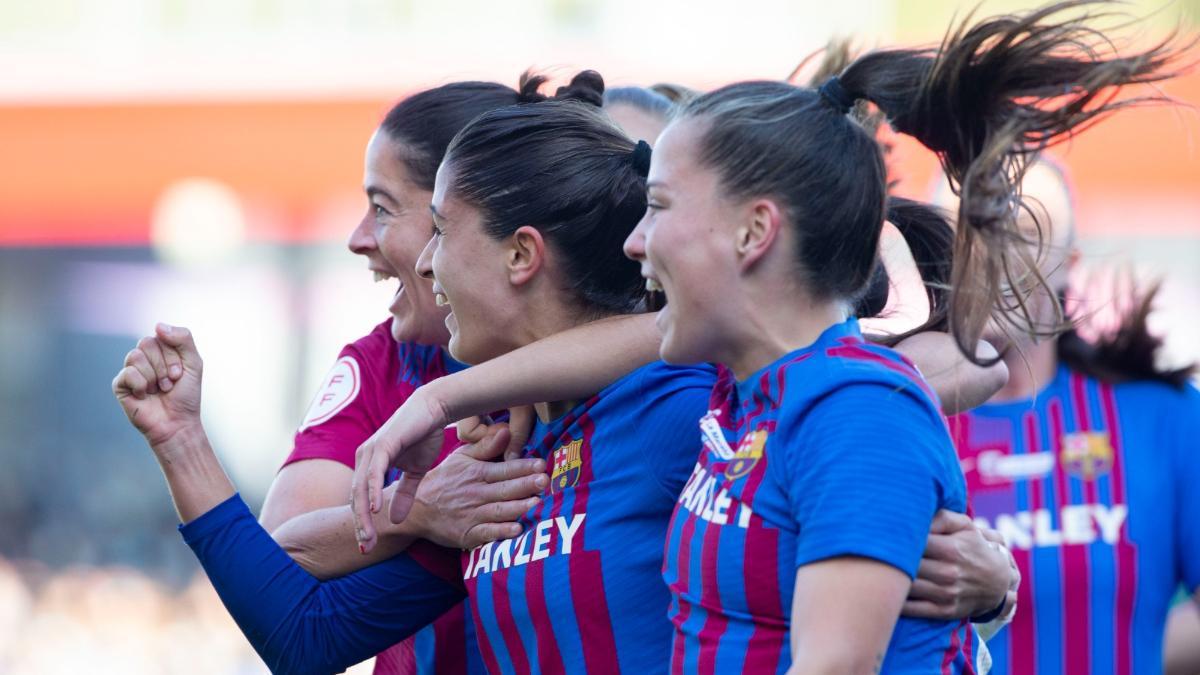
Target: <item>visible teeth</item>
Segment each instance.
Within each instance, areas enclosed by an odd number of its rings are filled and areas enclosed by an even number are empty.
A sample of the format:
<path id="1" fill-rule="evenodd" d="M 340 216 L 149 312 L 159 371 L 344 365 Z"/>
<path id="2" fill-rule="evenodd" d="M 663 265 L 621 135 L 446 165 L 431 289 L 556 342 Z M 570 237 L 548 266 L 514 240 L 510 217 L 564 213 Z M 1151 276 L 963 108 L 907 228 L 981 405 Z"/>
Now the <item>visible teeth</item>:
<path id="1" fill-rule="evenodd" d="M 379 271 L 374 271 L 374 278 L 377 283 L 385 280 L 389 278 L 389 275 Z"/>
<path id="2" fill-rule="evenodd" d="M 443 293 L 435 293 L 435 302 L 438 307 L 441 307 L 449 305 L 448 299 L 446 297 Z"/>
<path id="3" fill-rule="evenodd" d="M 658 280 L 647 277 L 645 287 L 648 292 L 662 292 L 663 288 L 661 284 Z"/>

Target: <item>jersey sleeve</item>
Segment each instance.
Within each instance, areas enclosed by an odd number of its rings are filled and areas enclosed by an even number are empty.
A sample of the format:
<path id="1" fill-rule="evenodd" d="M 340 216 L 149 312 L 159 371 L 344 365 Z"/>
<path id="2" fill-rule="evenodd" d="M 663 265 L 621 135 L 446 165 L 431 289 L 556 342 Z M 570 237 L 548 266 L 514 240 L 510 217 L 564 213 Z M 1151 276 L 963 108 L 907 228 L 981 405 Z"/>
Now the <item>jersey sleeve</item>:
<path id="1" fill-rule="evenodd" d="M 1176 549 L 1179 560 L 1180 579 L 1190 594 L 1195 595 L 1200 588 L 1200 391 L 1188 384 L 1182 397 L 1183 403 L 1173 426 L 1175 451 L 1173 472 L 1176 483 L 1177 504 L 1175 521 L 1178 545 Z"/>
<path id="2" fill-rule="evenodd" d="M 788 424 L 787 416 L 781 416 L 779 433 L 788 433 L 788 425 L 797 430 L 794 437 L 780 439 L 784 447 L 782 465 L 776 475 L 783 475 L 791 513 L 800 527 L 796 555 L 797 567 L 838 556 L 860 556 L 888 564 L 915 578 L 932 520 L 948 491 L 953 453 L 943 426 L 928 405 L 912 394 L 881 383 L 856 383 L 833 390 Z"/>
<path id="3" fill-rule="evenodd" d="M 378 419 L 381 399 L 378 394 L 383 391 L 381 376 L 370 353 L 364 353 L 356 344 L 346 345 L 322 382 L 294 438 L 293 448 L 283 466 L 306 459 L 324 459 L 336 461 L 353 469 L 357 448 L 381 426 L 383 420 Z"/>
<path id="4" fill-rule="evenodd" d="M 702 448 L 698 424 L 707 409 L 709 398 L 716 379 L 716 369 L 710 366 L 680 367 L 661 366 L 648 369 L 642 382 L 640 409 L 653 412 L 634 421 L 638 426 L 639 444 L 646 450 L 639 454 L 647 464 L 647 470 L 672 501 L 677 499 L 692 471 Z"/>
<path id="5" fill-rule="evenodd" d="M 464 598 L 463 588 L 431 570 L 406 553 L 341 578 L 321 582 L 306 572 L 283 551 L 257 522 L 238 494 L 208 512 L 179 529 L 185 541 L 192 548 L 230 615 L 272 672 L 303 673 L 337 673 L 388 648 L 428 624 Z"/>

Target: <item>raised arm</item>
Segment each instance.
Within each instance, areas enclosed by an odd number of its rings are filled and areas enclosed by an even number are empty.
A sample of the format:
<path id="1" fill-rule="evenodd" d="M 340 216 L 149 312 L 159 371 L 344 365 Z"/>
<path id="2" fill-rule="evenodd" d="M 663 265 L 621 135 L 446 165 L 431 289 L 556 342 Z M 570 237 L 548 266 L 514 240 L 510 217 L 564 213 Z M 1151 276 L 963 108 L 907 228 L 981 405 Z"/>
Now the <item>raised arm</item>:
<path id="1" fill-rule="evenodd" d="M 272 670 L 291 672 L 334 672 L 367 658 L 424 626 L 464 597 L 453 576 L 455 555 L 426 545 L 418 555 L 397 557 L 342 579 L 322 583 L 304 571 L 281 549 L 244 506 L 215 455 L 200 422 L 200 389 L 203 365 L 188 330 L 159 325 L 155 337 L 143 339 L 129 355 L 113 383 L 114 393 L 133 425 L 144 434 L 167 480 L 184 535 L 225 605 L 249 641 Z"/>

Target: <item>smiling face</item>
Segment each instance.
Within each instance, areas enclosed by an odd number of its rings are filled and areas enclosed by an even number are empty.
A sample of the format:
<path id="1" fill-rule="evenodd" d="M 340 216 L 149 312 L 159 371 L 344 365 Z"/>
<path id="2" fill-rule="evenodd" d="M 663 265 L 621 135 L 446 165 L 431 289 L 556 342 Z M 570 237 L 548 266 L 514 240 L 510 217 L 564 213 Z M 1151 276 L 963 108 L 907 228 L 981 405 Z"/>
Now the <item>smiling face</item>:
<path id="1" fill-rule="evenodd" d="M 367 147 L 363 185 L 369 201 L 367 212 L 352 233 L 347 244 L 351 251 L 367 258 L 369 269 L 374 272 L 376 281 L 394 280 L 398 286 L 389 309 L 392 316 L 392 334 L 396 340 L 443 346 L 449 338 L 443 321 L 446 311 L 435 304 L 429 281 L 420 277 L 415 270 L 416 261 L 429 237 L 432 223 L 428 206 L 431 193 L 422 189 L 411 180 L 401 156 L 404 149 L 384 132 L 376 131 Z"/>
<path id="2" fill-rule="evenodd" d="M 438 302 L 450 310 L 443 323 L 449 334 L 448 349 L 454 358 L 465 363 L 476 364 L 512 350 L 525 343 L 519 336 L 524 310 L 516 289 L 510 281 L 509 258 L 511 250 L 506 241 L 494 239 L 484 231 L 483 212 L 456 197 L 449 188 L 450 173 L 444 164 L 438 172 L 431 201 L 425 211 L 432 214 L 434 236 L 427 241 L 416 266 L 419 275 L 433 281 L 433 293 Z"/>
<path id="3" fill-rule="evenodd" d="M 648 290 L 662 289 L 668 300 L 657 320 L 663 339 L 660 357 L 671 363 L 685 363 L 717 360 L 723 336 L 732 334 L 730 322 L 736 320 L 730 309 L 736 305 L 739 276 L 735 240 L 742 205 L 725 197 L 717 173 L 695 160 L 704 123 L 690 118 L 671 123 L 661 134 L 652 157 L 648 180 L 648 210 L 625 244 L 625 254 L 641 263 Z"/>

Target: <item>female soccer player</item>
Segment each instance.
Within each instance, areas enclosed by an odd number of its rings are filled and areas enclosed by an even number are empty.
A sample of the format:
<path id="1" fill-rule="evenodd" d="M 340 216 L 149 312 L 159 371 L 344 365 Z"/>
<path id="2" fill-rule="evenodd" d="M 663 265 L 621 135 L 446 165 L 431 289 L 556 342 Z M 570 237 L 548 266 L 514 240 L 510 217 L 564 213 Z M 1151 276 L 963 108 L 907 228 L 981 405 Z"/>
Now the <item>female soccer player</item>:
<path id="1" fill-rule="evenodd" d="M 898 129 L 936 151 L 962 195 L 949 319 L 962 344 L 973 344 L 1001 291 L 1000 281 L 1018 232 L 1014 216 L 1023 157 L 1112 109 L 1095 98 L 1125 84 L 1161 79 L 1165 50 L 1120 59 L 1089 48 L 1098 37 L 1079 16 L 1062 16 L 1079 3 L 1063 3 L 1017 17 L 989 19 L 951 32 L 938 51 L 892 50 L 866 54 L 816 91 L 760 82 L 728 86 L 690 102 L 662 135 L 649 178 L 649 212 L 627 245 L 652 286 L 663 288 L 669 302 L 657 319 L 663 334 L 662 356 L 670 362 L 716 361 L 726 365 L 702 427 L 714 430 L 671 523 L 664 574 L 673 591 L 672 616 L 677 628 L 672 668 L 685 672 L 735 666 L 794 672 L 892 672 L 971 671 L 971 643 L 960 622 L 896 621 L 915 574 L 929 521 L 936 508 L 966 509 L 966 487 L 945 427 L 911 367 L 889 351 L 864 344 L 847 309 L 869 280 L 885 209 L 886 177 L 878 146 L 846 116 L 860 100 L 876 104 Z"/>
<path id="2" fill-rule="evenodd" d="M 318 576 L 326 572 L 315 558 L 326 541 L 338 539 L 339 522 L 327 509 L 345 506 L 356 450 L 419 385 L 464 367 L 446 354 L 445 309 L 435 305 L 429 283 L 414 272 L 415 263 L 433 225 L 428 209 L 436 169 L 452 137 L 479 113 L 517 103 L 518 93 L 510 87 L 488 82 L 457 82 L 416 93 L 392 107 L 372 137 L 366 151 L 363 185 L 368 201 L 367 211 L 349 238 L 349 250 L 366 258 L 377 281 L 394 280 L 398 286 L 389 309 L 392 316 L 365 336 L 344 347 L 325 379 L 295 437 L 293 449 L 272 483 L 262 508 L 261 523 L 294 559 Z M 501 465 L 483 461 L 471 451 L 456 454 L 439 474 L 444 484 L 430 486 L 424 503 L 440 504 L 448 512 L 452 504 L 467 499 L 471 520 L 479 521 L 460 543 L 473 545 L 512 534 L 498 523 L 516 520 L 529 504 L 515 499 L 541 493 L 534 473 L 543 473 L 540 463 L 527 461 Z M 470 625 L 461 606 L 445 614 L 432 626 L 377 657 L 375 673 L 479 673 L 483 670 Z M 408 539 L 394 535 L 362 560 L 363 564 L 384 559 L 406 547 Z M 442 456 L 461 444 L 449 428 L 442 449 Z M 458 521 L 463 516 L 426 509 L 422 515 Z M 479 509 L 478 505 L 510 502 L 498 511 Z"/>
<path id="3" fill-rule="evenodd" d="M 1093 673 L 1097 675 L 1163 672 L 1164 627 L 1175 591 L 1181 583 L 1195 600 L 1200 600 L 1200 467 L 1194 459 L 1200 436 L 1200 393 L 1187 381 L 1194 368 L 1163 369 L 1155 365 L 1160 341 L 1149 334 L 1146 323 L 1154 292 L 1130 301 L 1117 326 L 1092 343 L 1071 330 L 1056 338 L 1034 342 L 1016 333 L 1005 351 L 1012 379 L 990 403 L 950 421 L 978 517 L 997 528 L 1008 540 L 1024 577 L 1019 611 L 1012 624 L 991 642 L 997 673 Z M 1078 259 L 1070 190 L 1063 174 L 1051 164 L 1039 161 L 1026 176 L 1022 192 L 1039 200 L 1050 227 L 1037 260 L 1049 290 L 1029 305 L 1035 319 L 1046 327 L 1057 322 L 1053 296 L 1067 297 L 1068 275 Z M 1179 641 L 1167 644 L 1167 660 L 1173 660 L 1188 647 Z M 998 345 L 1007 338 L 993 326 Z"/>
<path id="4" fill-rule="evenodd" d="M 529 452 L 552 460 L 551 490 L 525 518 L 529 528 L 523 536 L 467 552 L 463 562 L 487 662 L 492 671 L 634 668 L 666 662 L 671 628 L 655 607 L 666 608 L 667 594 L 658 573 L 666 521 L 698 450 L 696 434 L 686 422 L 704 412 L 712 377 L 706 369 L 671 369 L 651 363 L 577 404 L 546 404 Z M 637 266 L 621 257 L 620 244 L 644 211 L 643 173 L 649 156 L 588 107 L 574 102 L 554 102 L 489 112 L 462 132 L 447 156 L 433 199 L 439 231 L 425 265 L 450 304 L 451 352 L 469 361 L 484 360 L 537 338 L 609 313 L 629 311 L 641 298 Z M 249 518 L 212 456 L 189 404 L 180 411 L 177 395 L 198 389 L 199 360 L 187 336 L 164 327 L 155 341 L 182 355 L 189 382 L 163 395 L 148 395 L 145 384 L 158 370 L 138 360 L 117 378 L 117 393 L 162 462 L 189 539 L 244 632 L 272 667 L 314 669 L 342 667 L 415 626 L 459 594 L 435 575 L 459 577 L 432 565 L 433 575 L 418 568 L 419 550 L 322 585 L 295 568 Z M 599 103 L 599 81 L 592 75 L 581 77 L 566 95 Z M 185 426 L 185 434 L 164 434 L 163 427 Z"/>

